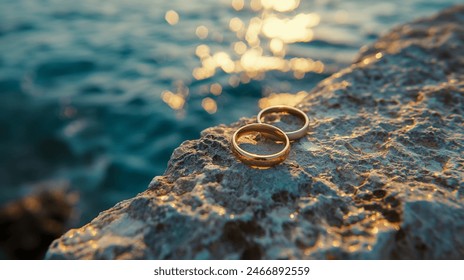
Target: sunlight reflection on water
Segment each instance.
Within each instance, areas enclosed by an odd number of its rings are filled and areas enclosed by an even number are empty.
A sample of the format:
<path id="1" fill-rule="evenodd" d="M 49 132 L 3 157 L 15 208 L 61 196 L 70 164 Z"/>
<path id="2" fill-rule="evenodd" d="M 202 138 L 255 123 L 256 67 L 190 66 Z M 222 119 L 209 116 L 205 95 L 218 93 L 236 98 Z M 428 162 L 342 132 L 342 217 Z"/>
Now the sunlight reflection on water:
<path id="1" fill-rule="evenodd" d="M 322 61 L 304 57 L 287 56 L 286 50 L 288 45 L 300 42 L 310 42 L 313 38 L 313 28 L 320 23 L 320 16 L 315 13 L 296 12 L 300 4 L 299 0 L 282 1 L 278 0 L 251 0 L 246 2 L 242 0 L 231 0 L 231 6 L 238 14 L 248 7 L 254 14 L 246 23 L 239 17 L 232 17 L 229 22 L 229 30 L 235 34 L 236 40 L 232 42 L 229 48 L 212 52 L 212 48 L 206 44 L 201 44 L 196 47 L 195 53 L 202 65 L 192 70 L 193 79 L 202 80 L 213 78 L 220 71 L 224 74 L 229 75 L 229 85 L 235 88 L 252 80 L 262 80 L 268 71 L 293 72 L 294 79 L 302 79 L 307 72 L 323 73 L 324 65 Z M 182 111 L 188 96 L 188 90 L 182 89 L 176 92 L 166 91 L 162 92 L 162 98 L 173 110 Z M 202 106 L 208 113 L 213 114 L 217 112 L 217 105 L 213 97 L 205 97 L 202 102 Z M 202 40 L 206 39 L 210 33 L 205 25 L 199 25 L 195 32 L 198 38 Z M 210 93 L 216 97 L 222 93 L 222 85 L 213 82 L 210 86 Z M 168 11 L 166 15 L 166 21 L 172 25 L 176 23 L 179 17 L 175 11 Z M 268 101 L 260 102 L 260 107 L 266 106 Z M 284 98 L 280 98 L 280 102 L 287 103 Z"/>

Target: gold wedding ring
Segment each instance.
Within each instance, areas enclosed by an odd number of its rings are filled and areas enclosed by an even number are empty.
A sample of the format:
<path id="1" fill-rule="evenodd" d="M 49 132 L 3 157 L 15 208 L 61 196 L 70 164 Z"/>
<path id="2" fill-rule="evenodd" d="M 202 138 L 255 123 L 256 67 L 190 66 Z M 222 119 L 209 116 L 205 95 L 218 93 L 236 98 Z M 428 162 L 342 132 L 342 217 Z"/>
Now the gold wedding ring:
<path id="1" fill-rule="evenodd" d="M 266 114 L 273 113 L 287 113 L 292 115 L 298 118 L 304 122 L 303 126 L 297 130 L 288 132 L 284 132 L 290 140 L 295 140 L 300 138 L 306 135 L 309 127 L 309 119 L 307 115 L 302 111 L 290 106 L 280 105 L 278 106 L 272 106 L 264 109 L 260 111 L 257 117 L 258 123 L 263 123 L 262 119 Z"/>
<path id="2" fill-rule="evenodd" d="M 289 153 L 290 147 L 290 143 L 289 139 L 285 133 L 280 129 L 274 126 L 267 124 L 257 123 L 246 125 L 240 128 L 233 134 L 232 141 L 232 150 L 242 162 L 252 166 L 263 167 L 270 167 L 279 164 L 285 160 Z M 284 148 L 278 152 L 273 154 L 266 154 L 264 155 L 252 153 L 244 150 L 238 144 L 238 139 L 243 136 L 249 134 L 255 133 L 258 132 L 265 137 L 272 140 L 281 142 L 284 144 Z"/>

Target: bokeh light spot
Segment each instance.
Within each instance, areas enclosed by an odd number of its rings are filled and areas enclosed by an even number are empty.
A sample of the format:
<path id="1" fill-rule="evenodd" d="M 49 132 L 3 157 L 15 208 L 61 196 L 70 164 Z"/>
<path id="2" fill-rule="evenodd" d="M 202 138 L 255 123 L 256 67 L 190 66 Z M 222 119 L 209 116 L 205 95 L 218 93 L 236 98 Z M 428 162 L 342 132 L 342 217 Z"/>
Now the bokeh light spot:
<path id="1" fill-rule="evenodd" d="M 173 10 L 168 10 L 165 15 L 165 20 L 169 23 L 167 24 L 173 25 L 177 24 L 179 21 L 179 16 L 177 12 Z"/>
<path id="2" fill-rule="evenodd" d="M 207 97 L 202 100 L 202 106 L 204 110 L 210 114 L 213 114 L 217 112 L 217 105 L 215 101 L 211 98 Z"/>
<path id="3" fill-rule="evenodd" d="M 207 27 L 203 25 L 196 27 L 195 35 L 196 34 L 198 38 L 202 39 L 206 39 L 208 36 L 209 31 Z"/>

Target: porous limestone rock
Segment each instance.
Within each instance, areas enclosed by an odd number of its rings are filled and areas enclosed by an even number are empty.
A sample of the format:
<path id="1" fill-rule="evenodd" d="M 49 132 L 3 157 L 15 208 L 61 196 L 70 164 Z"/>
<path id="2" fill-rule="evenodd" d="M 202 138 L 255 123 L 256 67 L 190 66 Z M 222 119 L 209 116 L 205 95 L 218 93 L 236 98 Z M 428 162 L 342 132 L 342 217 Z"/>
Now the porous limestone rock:
<path id="1" fill-rule="evenodd" d="M 52 243 L 47 254 L 48 259 L 437 259 L 464 259 L 464 247 L 464 6 L 458 6 L 431 17 L 398 27 L 364 50 L 353 65 L 320 83 L 299 105 L 311 118 L 311 128 L 307 136 L 292 143 L 290 155 L 284 163 L 270 169 L 255 169 L 242 164 L 230 151 L 230 137 L 237 128 L 255 120 L 247 118 L 229 126 L 222 125 L 206 129 L 199 140 L 187 141 L 174 151 L 164 175 L 155 177 L 146 191 L 107 210 L 82 228 L 70 231 Z"/>

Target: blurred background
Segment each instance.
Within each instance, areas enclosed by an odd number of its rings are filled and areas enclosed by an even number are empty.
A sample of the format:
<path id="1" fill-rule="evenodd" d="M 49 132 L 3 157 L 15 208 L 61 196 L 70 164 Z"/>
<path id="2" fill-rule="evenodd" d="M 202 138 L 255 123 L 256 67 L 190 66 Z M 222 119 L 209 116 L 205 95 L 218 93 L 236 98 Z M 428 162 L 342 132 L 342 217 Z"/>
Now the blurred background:
<path id="1" fill-rule="evenodd" d="M 185 140 L 198 138 L 201 130 L 222 123 L 231 123 L 244 116 L 253 116 L 262 107 L 275 103 L 296 103 L 318 82 L 350 64 L 360 47 L 372 42 L 391 27 L 437 11 L 462 1 L 458 0 L 393 0 L 389 1 L 347 0 L 205 0 L 199 1 L 165 0 L 0 0 L 0 258 L 40 259 L 50 242 L 69 228 L 83 225 L 107 208 L 144 190 L 154 176 L 163 174 L 172 151 Z"/>

